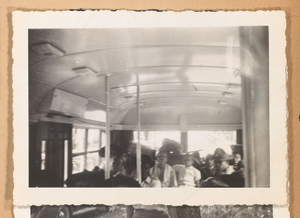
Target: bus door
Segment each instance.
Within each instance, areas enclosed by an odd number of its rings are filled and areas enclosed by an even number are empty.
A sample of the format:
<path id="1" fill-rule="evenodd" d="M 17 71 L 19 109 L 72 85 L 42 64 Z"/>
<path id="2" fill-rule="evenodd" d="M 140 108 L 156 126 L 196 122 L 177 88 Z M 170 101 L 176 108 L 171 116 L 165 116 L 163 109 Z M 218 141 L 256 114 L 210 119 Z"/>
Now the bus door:
<path id="1" fill-rule="evenodd" d="M 73 125 L 69 124 L 46 122 L 38 122 L 30 125 L 30 131 L 33 131 L 35 128 L 37 134 L 29 134 L 30 136 L 29 152 L 31 157 L 29 161 L 30 171 L 29 187 L 35 187 L 37 186 L 42 187 L 63 187 L 65 179 L 70 175 L 72 168 L 71 164 L 72 158 L 68 158 L 72 155 L 70 153 L 72 149 L 72 126 Z"/>

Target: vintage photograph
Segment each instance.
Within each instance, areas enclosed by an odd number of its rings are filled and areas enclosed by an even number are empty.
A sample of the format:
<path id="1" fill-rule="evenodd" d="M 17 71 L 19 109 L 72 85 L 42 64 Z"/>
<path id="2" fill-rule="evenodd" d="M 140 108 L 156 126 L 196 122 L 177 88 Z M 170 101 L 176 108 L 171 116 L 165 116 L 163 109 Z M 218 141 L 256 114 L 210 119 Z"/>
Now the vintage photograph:
<path id="1" fill-rule="evenodd" d="M 278 179 L 278 173 L 285 172 L 286 159 L 280 158 L 278 171 L 271 167 L 274 160 L 278 161 L 278 142 L 273 124 L 285 120 L 285 110 L 274 113 L 271 105 L 284 99 L 284 93 L 274 95 L 277 91 L 284 90 L 284 80 L 278 86 L 277 79 L 285 77 L 284 60 L 271 51 L 284 51 L 284 42 L 276 41 L 277 29 L 266 21 L 248 18 L 247 22 L 222 22 L 228 16 L 204 13 L 202 18 L 212 17 L 214 22 L 205 24 L 192 18 L 203 14 L 192 13 L 176 24 L 175 20 L 184 16 L 179 13 L 143 13 L 120 13 L 107 11 L 107 14 L 93 12 L 92 16 L 84 26 L 75 28 L 75 24 L 85 12 L 65 14 L 69 25 L 59 23 L 62 14 L 49 14 L 56 22 L 46 25 L 43 20 L 36 19 L 29 22 L 22 28 L 25 39 L 14 41 L 14 49 L 21 42 L 25 49 L 19 50 L 23 58 L 14 60 L 26 68 L 14 71 L 14 80 L 19 80 L 14 89 L 17 102 L 13 110 L 18 110 L 17 104 L 24 102 L 22 122 L 16 118 L 14 128 L 21 128 L 18 123 L 27 128 L 22 141 L 25 146 L 15 153 L 15 162 L 20 152 L 25 156 L 22 185 L 28 192 L 43 193 L 53 190 L 90 190 L 90 193 L 120 189 L 127 190 L 152 189 L 161 195 L 164 188 L 174 193 L 188 193 L 192 196 L 202 190 L 246 190 L 252 194 L 250 189 L 259 188 L 269 192 L 272 187 L 272 175 Z M 229 14 L 230 18 L 238 19 L 243 13 Z M 162 20 L 152 19 L 152 15 L 160 15 Z M 286 182 L 286 175 L 282 173 L 280 179 Z M 116 24 L 110 23 L 113 14 Z M 46 14 L 36 13 L 46 19 Z M 20 74 L 25 78 L 21 82 Z M 274 66 L 275 61 L 279 67 Z"/>
<path id="2" fill-rule="evenodd" d="M 29 73 L 29 187 L 147 187 L 154 188 L 185 187 L 270 187 L 269 110 L 269 53 L 268 26 L 246 27 L 221 27 L 185 28 L 64 29 L 28 29 Z M 259 149 L 252 150 L 258 143 Z"/>
<path id="3" fill-rule="evenodd" d="M 83 205 L 79 206 L 61 205 L 59 206 L 38 206 L 40 207 L 32 206 L 30 208 L 31 218 L 73 218 L 77 217 L 84 218 L 154 218 L 152 217 L 161 218 L 181 218 L 185 217 L 192 218 L 265 218 L 273 218 L 273 205 L 253 205 L 249 206 L 245 205 L 224 205 L 202 206 L 186 206 L 188 205 L 181 206 L 151 205 L 115 205 L 111 206 L 101 205 Z"/>

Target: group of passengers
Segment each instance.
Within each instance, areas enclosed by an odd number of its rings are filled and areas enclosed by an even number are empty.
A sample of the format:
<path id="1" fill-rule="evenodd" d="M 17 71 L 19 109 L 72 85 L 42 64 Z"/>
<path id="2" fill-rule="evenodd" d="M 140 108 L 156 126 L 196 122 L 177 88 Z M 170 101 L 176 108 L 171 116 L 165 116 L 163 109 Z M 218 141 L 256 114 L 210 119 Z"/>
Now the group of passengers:
<path id="1" fill-rule="evenodd" d="M 233 157 L 220 148 L 215 150 L 214 154 L 208 154 L 203 165 L 195 163 L 195 157 L 191 154 L 185 154 L 183 160 L 183 164 L 175 164 L 171 166 L 167 164 L 168 158 L 168 152 L 160 150 L 156 156 L 156 162 L 147 155 L 142 155 L 142 180 L 141 187 L 178 187 L 182 188 L 191 187 L 244 187 L 244 168 L 240 153 L 236 152 L 233 153 Z M 136 180 L 137 176 L 136 165 L 136 158 L 130 159 L 128 153 L 124 152 L 119 158 L 114 161 L 113 168 L 111 172 L 112 177 L 109 181 L 116 180 L 126 181 L 131 178 Z M 111 185 L 123 186 L 119 185 L 120 181 Z"/>
<path id="2" fill-rule="evenodd" d="M 233 156 L 228 154 L 222 148 L 217 148 L 214 153 L 206 156 L 205 163 L 202 163 L 195 153 L 191 154 L 179 155 L 181 161 L 174 162 L 172 163 L 171 157 L 168 162 L 169 155 L 170 157 L 172 153 L 165 150 L 160 150 L 156 156 L 156 160 L 149 155 L 141 155 L 141 166 L 142 172 L 141 174 L 142 182 L 138 184 L 137 179 L 136 157 L 131 155 L 127 152 L 123 152 L 110 160 L 110 179 L 106 180 L 104 178 L 105 164 L 100 165 L 100 167 L 96 167 L 92 172 L 84 172 L 77 175 L 73 175 L 67 181 L 68 186 L 85 186 L 120 187 L 146 187 L 153 188 L 178 187 L 182 188 L 195 187 L 244 187 L 244 166 L 242 162 L 242 157 L 240 153 L 234 151 Z M 81 182 L 89 177 L 89 173 L 91 178 L 87 183 Z"/>
<path id="3" fill-rule="evenodd" d="M 201 170 L 202 177 L 201 186 L 204 187 L 244 187 L 245 185 L 244 171 L 244 167 L 241 154 L 237 152 L 233 152 L 233 157 L 225 152 L 223 149 L 217 148 L 212 156 L 210 153 L 206 158 L 205 166 Z"/>

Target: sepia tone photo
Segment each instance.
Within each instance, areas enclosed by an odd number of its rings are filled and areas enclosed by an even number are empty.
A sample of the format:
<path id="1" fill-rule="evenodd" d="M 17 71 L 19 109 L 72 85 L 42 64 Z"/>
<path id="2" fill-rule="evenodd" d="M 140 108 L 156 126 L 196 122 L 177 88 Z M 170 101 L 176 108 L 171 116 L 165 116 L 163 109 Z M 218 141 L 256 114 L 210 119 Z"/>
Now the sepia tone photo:
<path id="1" fill-rule="evenodd" d="M 91 198 L 86 201 L 71 198 L 72 194 L 78 194 L 85 199 L 93 193 L 105 194 L 107 204 L 126 203 L 127 193 L 136 193 L 137 198 L 130 199 L 139 203 L 146 203 L 142 193 L 153 193 L 154 202 L 173 205 L 173 201 L 182 204 L 190 201 L 197 205 L 199 196 L 209 193 L 223 196 L 233 192 L 231 203 L 238 203 L 238 193 L 243 195 L 242 203 L 273 203 L 268 196 L 276 189 L 285 197 L 273 199 L 285 202 L 286 163 L 285 155 L 287 149 L 279 143 L 285 140 L 284 131 L 276 125 L 285 123 L 285 103 L 278 107 L 276 103 L 284 101 L 284 65 L 284 53 L 277 54 L 273 51 L 284 51 L 284 22 L 277 26 L 273 24 L 274 18 L 283 21 L 281 13 L 232 13 L 225 15 L 221 13 L 165 13 L 107 12 L 91 12 L 92 17 L 81 29 L 79 20 L 89 13 L 19 13 L 28 16 L 18 20 L 18 24 L 25 23 L 20 29 L 16 27 L 15 38 L 21 30 L 27 36 L 14 42 L 14 48 L 25 48 L 13 54 L 25 54 L 22 59 L 17 58 L 14 73 L 15 109 L 16 149 L 14 159 L 16 163 L 15 175 L 23 180 L 16 179 L 16 189 L 39 196 L 61 193 L 63 197 L 54 203 L 95 203 L 97 199 Z M 44 19 L 29 20 L 38 16 L 67 21 L 46 24 Z M 222 19 L 228 19 L 244 17 L 246 21 L 225 23 Z M 28 110 L 17 111 L 23 101 Z M 211 18 L 210 22 L 205 23 L 195 18 Z M 123 200 L 115 199 L 112 194 L 117 192 Z M 253 19 L 254 15 L 261 15 L 266 20 Z M 250 200 L 249 195 L 257 200 Z M 37 199 L 28 201 L 36 203 Z M 160 23 L 157 16 L 164 22 Z"/>
<path id="2" fill-rule="evenodd" d="M 162 188 L 169 187 L 270 187 L 269 110 L 269 53 L 268 26 L 250 27 L 156 28 L 80 29 L 29 29 L 28 34 L 29 62 L 29 183 L 29 187 L 140 187 Z M 260 148 L 252 150 L 258 143 Z"/>

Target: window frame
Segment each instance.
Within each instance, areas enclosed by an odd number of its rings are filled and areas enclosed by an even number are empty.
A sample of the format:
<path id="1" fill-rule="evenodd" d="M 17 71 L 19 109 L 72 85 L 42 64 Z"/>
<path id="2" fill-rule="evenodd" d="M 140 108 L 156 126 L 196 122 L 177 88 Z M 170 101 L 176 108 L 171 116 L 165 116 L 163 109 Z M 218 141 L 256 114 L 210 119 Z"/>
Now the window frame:
<path id="1" fill-rule="evenodd" d="M 100 162 L 101 162 L 101 158 L 99 154 L 100 151 L 103 146 L 102 139 L 103 138 L 102 134 L 105 134 L 105 130 L 101 129 L 103 128 L 91 127 L 77 126 L 73 126 L 72 130 L 72 134 L 75 134 L 74 133 L 74 129 L 83 129 L 84 131 L 84 149 L 83 151 L 74 153 L 73 151 L 73 147 L 72 146 L 71 153 L 71 157 L 70 155 L 71 161 L 71 174 L 79 173 L 73 171 L 73 158 L 76 157 L 82 156 L 84 157 L 83 162 L 83 170 L 87 170 L 88 158 L 88 154 L 90 154 L 97 153 L 99 156 L 98 164 L 97 164 L 93 167 L 99 166 Z M 98 149 L 94 150 L 88 150 L 89 140 L 88 141 L 89 130 L 98 130 L 99 132 L 99 140 Z M 74 136 L 72 135 L 72 144 L 74 144 Z"/>

